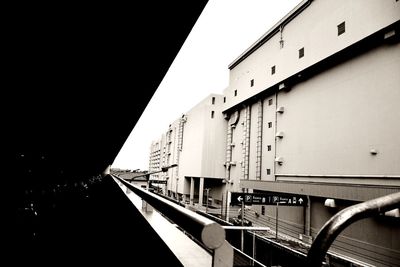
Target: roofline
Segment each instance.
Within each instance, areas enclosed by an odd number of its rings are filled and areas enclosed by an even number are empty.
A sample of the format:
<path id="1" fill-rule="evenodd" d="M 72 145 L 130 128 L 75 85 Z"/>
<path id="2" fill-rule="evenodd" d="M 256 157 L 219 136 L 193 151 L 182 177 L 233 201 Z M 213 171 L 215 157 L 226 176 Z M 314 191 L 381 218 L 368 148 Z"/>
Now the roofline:
<path id="1" fill-rule="evenodd" d="M 237 58 L 228 66 L 229 70 L 231 70 L 261 46 L 265 43 L 273 36 L 278 32 L 279 32 L 281 27 L 285 26 L 287 24 L 298 15 L 306 8 L 311 4 L 312 0 L 304 0 L 300 3 L 294 8 L 286 15 L 280 20 L 268 31 L 260 38 L 254 43 Z"/>

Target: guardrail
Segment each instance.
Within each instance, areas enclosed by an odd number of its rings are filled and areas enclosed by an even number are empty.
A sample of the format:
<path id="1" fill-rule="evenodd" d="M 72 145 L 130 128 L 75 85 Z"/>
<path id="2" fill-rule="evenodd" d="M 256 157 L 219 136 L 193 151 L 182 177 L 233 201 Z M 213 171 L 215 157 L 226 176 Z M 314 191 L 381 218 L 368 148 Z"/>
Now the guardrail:
<path id="1" fill-rule="evenodd" d="M 233 248 L 225 239 L 225 231 L 222 226 L 215 222 L 196 213 L 155 194 L 130 183 L 118 177 L 114 176 L 117 179 L 133 192 L 180 227 L 203 245 L 206 249 L 210 250 L 213 258 L 212 263 L 212 267 L 217 267 L 224 266 L 229 267 L 233 266 Z"/>
<path id="2" fill-rule="evenodd" d="M 400 207 L 400 192 L 398 192 L 351 206 L 337 213 L 321 228 L 312 244 L 307 256 L 308 267 L 321 267 L 322 263 L 329 248 L 339 234 L 347 227 L 358 220 L 379 215 L 383 213 Z"/>

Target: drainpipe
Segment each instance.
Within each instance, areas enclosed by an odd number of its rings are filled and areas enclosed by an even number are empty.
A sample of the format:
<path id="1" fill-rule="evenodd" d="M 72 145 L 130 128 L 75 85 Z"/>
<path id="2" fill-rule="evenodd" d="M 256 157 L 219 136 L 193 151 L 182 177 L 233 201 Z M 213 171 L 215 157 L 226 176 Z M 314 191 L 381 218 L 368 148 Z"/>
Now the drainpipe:
<path id="1" fill-rule="evenodd" d="M 228 213 L 229 205 L 229 194 L 230 174 L 230 170 L 231 166 L 230 163 L 232 160 L 232 143 L 233 127 L 229 122 L 228 124 L 227 137 L 226 152 L 225 173 L 225 198 L 224 202 L 225 210 L 225 220 L 229 222 L 229 211 Z"/>
<path id="2" fill-rule="evenodd" d="M 228 121 L 227 133 L 226 152 L 225 173 L 225 179 L 224 179 L 226 184 L 225 189 L 225 218 L 228 222 L 229 218 L 229 210 L 228 212 L 229 206 L 229 186 L 231 182 L 231 168 L 232 154 L 233 130 L 236 126 L 237 123 L 239 119 L 239 113 L 240 112 L 236 111 L 232 114 L 224 116 Z"/>
<path id="3" fill-rule="evenodd" d="M 278 113 L 274 112 L 275 120 L 275 126 L 274 124 L 275 129 L 274 138 L 275 142 L 274 151 L 274 160 L 276 159 L 277 155 L 277 136 L 276 138 L 277 130 L 277 114 Z M 276 92 L 275 95 L 275 111 L 277 110 L 278 106 L 278 92 Z M 276 170 L 276 166 L 277 164 L 275 162 L 274 167 L 274 172 L 273 170 L 274 176 L 274 180 L 277 181 Z"/>
<path id="4" fill-rule="evenodd" d="M 261 180 L 262 157 L 262 139 L 263 119 L 263 101 L 259 99 L 258 104 L 258 110 L 257 129 L 257 137 L 256 156 L 256 178 L 257 180 Z"/>
<path id="5" fill-rule="evenodd" d="M 251 108 L 252 107 L 248 106 L 245 109 L 245 118 L 244 122 L 243 133 L 244 141 L 242 151 L 243 160 L 242 171 L 242 178 L 246 180 L 250 179 L 249 178 L 249 165 L 250 145 L 250 133 L 251 113 Z"/>

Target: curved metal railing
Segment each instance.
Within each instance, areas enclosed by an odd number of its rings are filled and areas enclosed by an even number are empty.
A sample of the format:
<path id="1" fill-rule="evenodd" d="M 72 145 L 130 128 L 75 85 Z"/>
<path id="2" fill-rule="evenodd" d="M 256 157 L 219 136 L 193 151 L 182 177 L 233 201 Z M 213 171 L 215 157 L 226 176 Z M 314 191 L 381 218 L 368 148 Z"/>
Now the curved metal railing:
<path id="1" fill-rule="evenodd" d="M 383 213 L 400 207 L 400 192 L 391 194 L 351 206 L 339 212 L 335 215 L 327 222 L 325 224 L 318 233 L 308 252 L 307 259 L 308 263 L 307 266 L 312 267 L 320 267 L 329 248 L 336 238 L 345 228 L 358 220 L 379 215 Z"/>

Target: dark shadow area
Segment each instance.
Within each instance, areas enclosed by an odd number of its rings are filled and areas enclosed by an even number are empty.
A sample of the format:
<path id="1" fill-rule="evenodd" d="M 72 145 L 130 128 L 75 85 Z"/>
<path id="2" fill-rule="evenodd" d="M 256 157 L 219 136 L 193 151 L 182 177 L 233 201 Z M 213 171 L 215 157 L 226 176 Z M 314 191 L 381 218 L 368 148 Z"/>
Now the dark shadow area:
<path id="1" fill-rule="evenodd" d="M 174 265 L 174 259 L 135 211 L 120 193 L 110 179 L 90 181 L 102 173 L 114 160 L 166 73 L 208 1 L 144 2 L 109 3 L 103 2 L 53 2 L 16 2 L 3 4 L 2 51 L 3 128 L 4 151 L 7 156 L 3 166 L 1 193 L 5 200 L 2 216 L 7 225 L 2 228 L 3 251 L 14 267 L 25 264 L 47 264 L 54 266 L 86 262 L 91 266 L 110 260 L 115 267 L 119 261 L 135 265 L 145 258 L 146 266 L 159 260 Z"/>
<path id="2" fill-rule="evenodd" d="M 84 182 L 63 184 L 45 188 L 38 191 L 33 190 L 28 193 L 25 205 L 19 207 L 13 232 L 13 247 L 15 254 L 11 262 L 13 266 L 20 266 L 24 264 L 39 266 L 48 265 L 57 266 L 68 263 L 72 266 L 80 266 L 84 264 L 91 266 L 104 263 L 113 263 L 113 267 L 123 264 L 136 265 L 143 262 L 147 266 L 158 266 L 163 262 L 170 266 L 181 266 L 179 261 L 144 219 L 109 175 L 104 178 L 94 177 Z"/>

